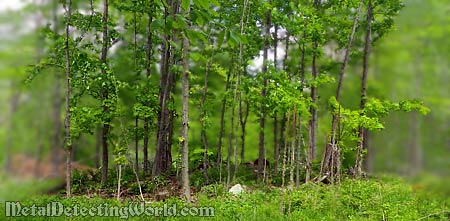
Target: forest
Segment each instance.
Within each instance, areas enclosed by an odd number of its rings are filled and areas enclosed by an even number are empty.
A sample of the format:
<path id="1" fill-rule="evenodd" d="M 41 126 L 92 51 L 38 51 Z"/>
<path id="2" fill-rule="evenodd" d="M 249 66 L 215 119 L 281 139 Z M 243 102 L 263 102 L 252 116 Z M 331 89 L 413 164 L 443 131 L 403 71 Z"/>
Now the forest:
<path id="1" fill-rule="evenodd" d="M 444 0 L 63 0 L 7 0 L 0 9 L 0 213 L 4 220 L 83 220 L 87 219 L 186 220 L 450 220 L 450 23 L 450 0 Z"/>

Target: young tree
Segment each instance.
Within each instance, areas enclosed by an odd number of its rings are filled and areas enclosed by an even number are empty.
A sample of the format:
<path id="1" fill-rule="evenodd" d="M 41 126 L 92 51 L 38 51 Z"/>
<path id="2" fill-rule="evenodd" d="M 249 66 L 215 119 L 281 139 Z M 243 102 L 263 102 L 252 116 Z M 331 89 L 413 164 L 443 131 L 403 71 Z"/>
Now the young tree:
<path id="1" fill-rule="evenodd" d="M 72 0 L 67 0 L 65 7 L 67 15 L 66 23 L 65 36 L 65 54 L 66 62 L 65 67 L 66 71 L 65 80 L 66 84 L 65 107 L 65 135 L 66 157 L 66 196 L 70 198 L 72 190 L 71 191 L 72 182 L 71 178 L 72 172 L 72 150 L 71 131 L 70 133 L 71 127 L 70 122 L 71 118 L 70 111 L 70 106 L 71 98 L 70 100 L 71 92 L 70 80 L 71 74 L 71 69 L 70 44 L 70 27 L 72 8 Z"/>
<path id="2" fill-rule="evenodd" d="M 264 134 L 265 126 L 265 104 L 266 103 L 262 102 L 260 107 L 259 132 L 259 147 L 258 170 L 258 178 L 264 182 L 266 170 L 265 149 L 265 132 Z M 266 75 L 268 71 L 268 53 L 270 45 L 270 39 L 271 17 L 271 10 L 267 9 L 265 14 L 264 25 L 265 28 L 264 35 L 263 64 L 262 71 L 263 75 L 263 86 L 261 91 L 261 95 L 264 100 L 266 96 L 267 77 Z"/>
<path id="3" fill-rule="evenodd" d="M 311 95 L 312 104 L 310 108 L 310 112 L 311 118 L 309 122 L 308 156 L 311 162 L 315 157 L 316 153 L 317 127 L 318 122 L 317 107 L 317 101 L 318 97 L 317 86 L 313 85 L 311 87 L 311 92 L 310 97 Z M 320 35 L 319 28 L 315 27 L 316 29 L 313 35 L 312 63 L 311 66 L 313 80 L 317 79 L 319 74 L 317 68 L 317 61 L 319 54 L 319 49 L 320 51 L 319 45 Z M 317 0 L 313 0 L 313 5 L 318 15 L 320 11 L 321 1 Z"/>
<path id="4" fill-rule="evenodd" d="M 183 34 L 183 50 L 182 61 L 183 65 L 182 82 L 182 127 L 181 134 L 182 156 L 182 183 L 184 195 L 188 203 L 191 201 L 189 175 L 189 155 L 188 138 L 189 116 L 189 72 L 189 50 L 190 46 L 188 37 L 186 32 L 189 28 L 189 20 L 190 4 L 188 4 L 187 7 L 183 8 L 184 12 L 184 16 L 188 21 L 188 25 L 185 30 Z"/>
<path id="5" fill-rule="evenodd" d="M 153 53 L 153 32 L 151 28 L 151 23 L 152 25 L 154 15 L 154 11 L 153 0 L 149 1 L 150 6 L 148 14 L 148 32 L 147 37 L 146 54 L 147 58 L 146 67 L 146 81 L 145 79 L 146 84 L 145 89 L 146 87 L 145 93 L 148 95 L 150 92 L 150 86 L 151 68 Z M 149 121 L 150 121 L 149 117 L 145 117 L 144 120 L 144 139 L 143 154 L 144 156 L 143 169 L 145 173 L 149 173 L 148 147 L 149 139 Z M 150 106 L 150 102 L 149 104 L 147 100 L 146 107 Z"/>
<path id="6" fill-rule="evenodd" d="M 367 11 L 367 23 L 365 41 L 364 49 L 364 53 L 363 70 L 361 80 L 361 95 L 360 110 L 363 110 L 365 108 L 367 100 L 367 93 L 366 89 L 367 85 L 367 78 L 369 66 L 369 62 L 371 47 L 372 21 L 373 17 L 372 10 L 372 0 L 368 0 Z M 363 147 L 364 141 L 364 135 L 365 129 L 360 125 L 358 132 L 358 145 L 356 157 L 355 168 L 355 176 L 359 178 L 362 174 Z"/>
<path id="7" fill-rule="evenodd" d="M 336 164 L 340 159 L 340 151 L 338 145 L 338 121 L 339 117 L 335 112 L 332 116 L 332 121 L 330 142 L 325 148 L 324 152 L 324 156 L 321 167 L 321 175 L 331 174 L 331 171 L 336 169 L 338 165 L 332 165 L 332 161 Z M 352 27 L 348 39 L 347 44 L 344 50 L 344 56 L 343 61 L 340 67 L 337 87 L 336 92 L 336 97 L 337 103 L 341 101 L 342 88 L 343 84 L 344 76 L 349 60 L 349 58 L 354 38 L 358 24 L 361 9 L 363 5 L 363 1 L 360 1 L 358 8 L 354 15 Z"/>
<path id="8" fill-rule="evenodd" d="M 171 93 L 174 87 L 175 74 L 171 67 L 174 63 L 174 51 L 171 42 L 176 42 L 175 35 L 177 30 L 165 30 L 161 49 L 162 53 L 161 57 L 160 72 L 161 75 L 160 80 L 159 105 L 160 107 L 158 119 L 157 142 L 156 153 L 152 171 L 152 175 L 156 176 L 165 172 L 170 168 L 172 161 L 171 150 L 173 130 L 174 110 L 171 110 L 170 106 L 170 102 L 174 102 L 171 96 Z M 173 18 L 178 14 L 179 6 L 179 1 L 166 0 L 164 14 L 164 19 L 165 25 L 168 25 L 168 19 Z"/>
<path id="9" fill-rule="evenodd" d="M 102 178 L 101 180 L 104 185 L 107 181 L 108 173 L 108 137 L 111 125 L 110 110 L 110 104 L 108 100 L 109 98 L 109 92 L 107 87 L 103 87 L 102 92 L 102 102 L 103 114 L 106 115 L 103 123 L 102 134 Z M 109 81 L 109 77 L 107 75 L 107 55 L 109 42 L 108 35 L 108 13 L 109 9 L 108 0 L 103 0 L 103 8 L 102 31 L 103 36 L 102 40 L 101 61 L 102 63 L 101 72 L 105 80 L 105 81 Z M 105 85 L 108 85 L 108 82 L 105 82 Z"/>

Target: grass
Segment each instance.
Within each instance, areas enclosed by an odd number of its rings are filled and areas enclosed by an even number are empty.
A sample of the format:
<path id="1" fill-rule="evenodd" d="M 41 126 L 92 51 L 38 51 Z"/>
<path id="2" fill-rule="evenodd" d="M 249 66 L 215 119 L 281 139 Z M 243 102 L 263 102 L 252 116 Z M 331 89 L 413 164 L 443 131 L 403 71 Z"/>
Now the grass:
<path id="1" fill-rule="evenodd" d="M 185 204 L 183 200 L 175 197 L 153 202 L 146 206 L 161 207 L 165 204 L 169 207 L 176 205 L 178 210 L 184 206 L 191 207 L 214 207 L 214 217 L 201 217 L 195 216 L 179 217 L 155 217 L 145 216 L 128 218 L 132 220 L 256 220 L 420 220 L 450 220 L 450 200 L 448 195 L 428 192 L 424 189 L 415 187 L 398 178 L 388 177 L 383 177 L 378 179 L 356 180 L 343 180 L 340 186 L 317 184 L 305 184 L 294 190 L 283 189 L 276 187 L 257 188 L 248 187 L 247 192 L 236 196 L 229 194 L 222 185 L 211 185 L 203 187 L 194 197 L 195 202 L 189 205 Z M 65 206 L 94 207 L 104 204 L 119 206 L 128 206 L 134 202 L 127 200 L 120 202 L 114 199 L 97 196 L 78 196 L 68 199 L 59 195 L 49 196 L 40 196 L 36 195 L 21 201 L 22 206 L 35 204 L 40 205 L 45 205 L 50 202 L 59 202 Z M 32 219 L 28 217 L 19 217 L 12 220 L 64 220 L 69 217 L 36 217 Z M 118 217 L 97 217 L 94 219 L 107 220 L 122 220 Z M 5 214 L 5 206 L 2 202 L 0 209 L 3 217 Z M 70 217 L 70 220 L 83 220 L 87 217 Z M 1 194 L 5 193 L 4 189 L 3 185 Z"/>

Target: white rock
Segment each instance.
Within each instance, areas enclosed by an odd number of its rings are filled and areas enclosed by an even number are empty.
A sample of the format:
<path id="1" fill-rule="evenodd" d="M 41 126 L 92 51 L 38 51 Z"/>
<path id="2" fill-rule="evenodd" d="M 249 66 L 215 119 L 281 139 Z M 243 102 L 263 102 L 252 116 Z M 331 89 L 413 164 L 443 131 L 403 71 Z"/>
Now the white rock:
<path id="1" fill-rule="evenodd" d="M 244 191 L 243 187 L 239 184 L 238 184 L 234 185 L 234 186 L 230 188 L 229 192 L 234 194 L 237 195 Z"/>

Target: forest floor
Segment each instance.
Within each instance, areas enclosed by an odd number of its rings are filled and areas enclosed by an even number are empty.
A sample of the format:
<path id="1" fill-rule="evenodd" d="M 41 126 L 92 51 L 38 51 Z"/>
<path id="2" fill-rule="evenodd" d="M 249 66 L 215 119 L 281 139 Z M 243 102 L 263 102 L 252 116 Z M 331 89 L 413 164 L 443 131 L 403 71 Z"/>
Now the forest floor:
<path id="1" fill-rule="evenodd" d="M 141 181 L 146 203 L 141 205 L 153 208 L 171 208 L 177 210 L 164 214 L 147 213 L 147 209 L 139 216 L 131 211 L 132 206 L 136 210 L 136 202 L 140 201 L 139 189 L 136 182 L 129 182 L 125 177 L 124 190 L 120 201 L 114 198 L 114 184 L 102 187 L 79 179 L 84 179 L 90 175 L 74 175 L 74 186 L 75 196 L 71 198 L 66 198 L 63 193 L 49 194 L 58 182 L 54 181 L 19 180 L 0 175 L 1 180 L 0 187 L 0 217 L 4 217 L 6 213 L 6 201 L 14 200 L 20 202 L 22 208 L 35 205 L 39 207 L 54 202 L 58 202 L 67 207 L 74 206 L 91 208 L 101 206 L 115 206 L 128 208 L 126 212 L 120 211 L 116 214 L 111 213 L 109 217 L 104 217 L 105 214 L 96 215 L 95 219 L 108 220 L 114 219 L 120 220 L 125 218 L 135 220 L 281 220 L 450 220 L 450 194 L 444 180 L 427 176 L 427 182 L 407 182 L 400 178 L 392 176 L 383 176 L 375 178 L 357 180 L 343 179 L 340 185 L 310 184 L 304 184 L 292 189 L 266 185 L 249 184 L 244 186 L 245 192 L 238 195 L 231 194 L 223 185 L 215 184 L 204 186 L 200 188 L 193 187 L 193 200 L 192 204 L 186 204 L 180 197 L 181 193 L 176 180 L 172 179 L 155 178 Z M 38 216 L 34 217 L 5 217 L 12 220 L 65 220 L 69 217 L 63 216 L 53 217 Z M 187 216 L 180 215 L 180 209 L 186 207 L 198 213 L 191 213 Z M 212 209 L 212 214 L 202 216 L 197 212 L 206 208 Z M 70 220 L 86 220 L 83 216 L 71 217 Z"/>

